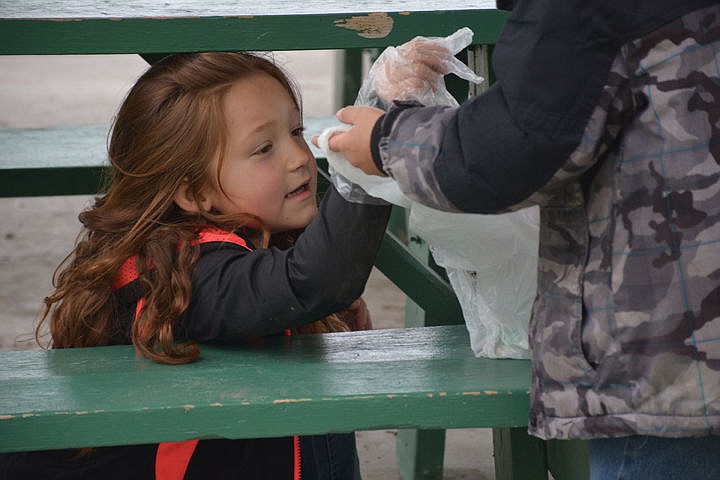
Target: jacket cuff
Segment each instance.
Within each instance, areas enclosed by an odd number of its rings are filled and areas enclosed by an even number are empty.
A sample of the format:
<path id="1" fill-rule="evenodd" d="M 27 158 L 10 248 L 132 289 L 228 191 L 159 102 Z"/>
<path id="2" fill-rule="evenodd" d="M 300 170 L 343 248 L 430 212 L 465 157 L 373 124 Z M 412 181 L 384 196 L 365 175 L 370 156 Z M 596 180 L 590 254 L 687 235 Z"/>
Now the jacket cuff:
<path id="1" fill-rule="evenodd" d="M 378 170 L 385 175 L 387 175 L 384 169 L 380 153 L 379 143 L 382 136 L 382 125 L 386 114 L 383 114 L 375 123 L 371 133 L 370 146 L 372 158 Z"/>
<path id="2" fill-rule="evenodd" d="M 409 108 L 422 107 L 423 105 L 416 101 L 401 101 L 395 100 L 390 110 L 379 118 L 374 125 L 371 134 L 370 143 L 370 147 L 372 158 L 378 170 L 384 174 L 388 175 L 384 167 L 380 150 L 380 143 L 381 139 L 390 135 L 394 123 L 399 114 Z"/>

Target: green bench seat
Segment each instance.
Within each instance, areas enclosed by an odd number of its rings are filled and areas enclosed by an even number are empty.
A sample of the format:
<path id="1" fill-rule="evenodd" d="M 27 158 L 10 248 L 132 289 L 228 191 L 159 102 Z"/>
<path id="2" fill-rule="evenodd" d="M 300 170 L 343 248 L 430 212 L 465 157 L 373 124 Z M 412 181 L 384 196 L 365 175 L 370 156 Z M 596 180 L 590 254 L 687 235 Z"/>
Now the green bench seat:
<path id="1" fill-rule="evenodd" d="M 527 424 L 530 371 L 529 361 L 477 359 L 472 355 L 465 326 L 445 326 L 286 337 L 279 336 L 236 345 L 202 345 L 200 361 L 182 366 L 159 365 L 137 355 L 131 346 L 0 352 L 0 452 L 175 441 L 196 438 L 247 438 L 393 428 L 519 427 Z"/>

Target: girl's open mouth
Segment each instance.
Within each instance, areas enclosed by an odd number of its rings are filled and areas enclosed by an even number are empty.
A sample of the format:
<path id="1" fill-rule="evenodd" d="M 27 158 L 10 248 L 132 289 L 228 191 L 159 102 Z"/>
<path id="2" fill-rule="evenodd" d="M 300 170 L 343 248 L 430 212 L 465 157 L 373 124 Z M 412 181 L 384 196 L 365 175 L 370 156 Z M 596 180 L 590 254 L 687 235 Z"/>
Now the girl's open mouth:
<path id="1" fill-rule="evenodd" d="M 289 193 L 284 197 L 287 198 L 292 198 L 297 196 L 308 191 L 309 191 L 309 183 L 305 183 L 298 188 Z"/>

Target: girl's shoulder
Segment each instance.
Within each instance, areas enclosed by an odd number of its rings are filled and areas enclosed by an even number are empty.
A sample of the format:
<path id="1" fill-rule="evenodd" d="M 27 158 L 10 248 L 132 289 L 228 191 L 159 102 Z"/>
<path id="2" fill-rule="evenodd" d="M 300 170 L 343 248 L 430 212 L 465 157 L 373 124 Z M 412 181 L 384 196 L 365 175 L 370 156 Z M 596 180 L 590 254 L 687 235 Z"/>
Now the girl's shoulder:
<path id="1" fill-rule="evenodd" d="M 216 249 L 219 247 L 239 247 L 248 251 L 255 250 L 251 242 L 242 237 L 237 233 L 228 231 L 213 227 L 201 230 L 195 243 L 199 243 L 204 250 L 207 245 L 213 245 Z"/>

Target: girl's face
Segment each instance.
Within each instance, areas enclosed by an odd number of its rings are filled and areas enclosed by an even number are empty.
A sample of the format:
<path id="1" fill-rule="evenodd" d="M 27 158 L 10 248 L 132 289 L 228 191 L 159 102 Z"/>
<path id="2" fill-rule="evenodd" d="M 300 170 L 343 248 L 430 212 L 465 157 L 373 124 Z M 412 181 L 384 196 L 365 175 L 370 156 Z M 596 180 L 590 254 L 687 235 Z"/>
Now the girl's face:
<path id="1" fill-rule="evenodd" d="M 303 136 L 303 125 L 301 115 L 295 106 L 290 95 L 278 81 L 265 74 L 256 74 L 235 83 L 226 94 L 223 101 L 224 114 L 228 131 L 226 150 L 219 177 L 222 189 L 216 187 L 205 194 L 207 203 L 224 214 L 245 213 L 255 215 L 263 220 L 272 233 L 306 227 L 317 213 L 316 193 L 317 187 L 317 170 L 315 160 Z"/>

